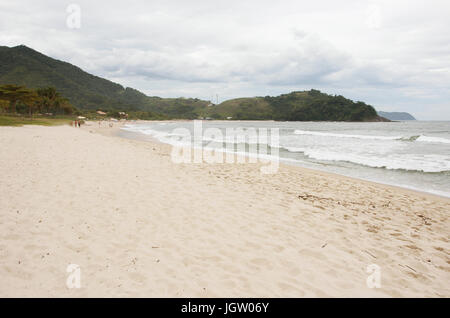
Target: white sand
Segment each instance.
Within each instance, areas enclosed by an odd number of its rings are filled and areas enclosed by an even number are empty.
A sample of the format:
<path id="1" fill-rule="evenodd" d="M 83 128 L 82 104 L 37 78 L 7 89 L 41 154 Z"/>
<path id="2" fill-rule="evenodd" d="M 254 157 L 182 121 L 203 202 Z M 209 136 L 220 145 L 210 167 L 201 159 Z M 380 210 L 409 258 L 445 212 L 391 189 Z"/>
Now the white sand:
<path id="1" fill-rule="evenodd" d="M 450 297 L 450 244 L 449 199 L 285 165 L 274 175 L 263 175 L 256 164 L 173 164 L 170 159 L 168 146 L 101 135 L 94 126 L 85 128 L 28 126 L 17 128 L 0 126 L 0 296 L 84 297 L 99 296 L 180 297 L 294 297 L 353 296 L 357 297 L 424 296 Z M 381 289 L 371 289 L 366 286 L 366 267 L 376 263 L 381 269 Z M 66 285 L 68 264 L 78 264 L 81 269 L 81 289 L 69 289 Z"/>

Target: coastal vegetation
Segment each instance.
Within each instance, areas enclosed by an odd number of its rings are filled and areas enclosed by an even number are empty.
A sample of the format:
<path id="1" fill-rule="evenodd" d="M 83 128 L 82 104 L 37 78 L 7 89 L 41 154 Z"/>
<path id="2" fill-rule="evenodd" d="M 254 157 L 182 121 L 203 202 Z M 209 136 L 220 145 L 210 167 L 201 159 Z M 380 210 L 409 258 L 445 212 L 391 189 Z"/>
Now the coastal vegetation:
<path id="1" fill-rule="evenodd" d="M 1 113 L 18 114 L 28 114 L 31 119 L 34 112 L 38 112 L 39 114 L 56 115 L 70 115 L 77 111 L 76 108 L 71 105 L 68 100 L 60 95 L 55 88 L 51 87 L 35 89 L 31 89 L 26 87 L 12 84 L 5 85 L 0 85 L 0 101 Z"/>
<path id="2" fill-rule="evenodd" d="M 157 113 L 164 114 L 171 118 L 191 119 L 196 117 L 200 110 L 206 108 L 209 102 L 192 98 L 164 98 L 148 96 L 137 90 L 129 87 L 125 88 L 121 85 L 90 74 L 71 64 L 51 58 L 28 47 L 22 46 L 10 47 L 0 46 L 0 84 L 14 84 L 35 89 L 46 87 L 53 87 L 75 107 L 82 111 L 96 110 L 138 112 L 138 116 L 154 118 L 162 115 L 154 115 Z"/>
<path id="3" fill-rule="evenodd" d="M 193 98 L 163 98 L 155 96 L 149 96 L 139 91 L 90 74 L 69 63 L 54 59 L 22 45 L 14 47 L 0 47 L 0 84 L 3 88 L 0 98 L 0 105 L 3 112 L 16 113 L 28 113 L 31 117 L 33 113 L 59 115 L 75 114 L 93 118 L 98 117 L 96 112 L 100 110 L 110 117 L 120 118 L 119 112 L 127 112 L 129 119 L 163 120 L 168 119 L 197 119 L 202 118 L 244 120 L 318 121 L 381 121 L 386 119 L 379 116 L 373 107 L 362 102 L 355 102 L 342 96 L 325 94 L 317 90 L 298 91 L 273 97 L 272 96 L 232 99 L 215 106 L 209 101 Z"/>

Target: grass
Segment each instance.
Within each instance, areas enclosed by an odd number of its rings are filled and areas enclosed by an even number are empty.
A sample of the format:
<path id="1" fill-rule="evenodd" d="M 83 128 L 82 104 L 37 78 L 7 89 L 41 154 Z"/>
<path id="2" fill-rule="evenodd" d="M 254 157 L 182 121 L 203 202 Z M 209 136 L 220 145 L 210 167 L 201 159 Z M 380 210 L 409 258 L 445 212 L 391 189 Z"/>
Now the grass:
<path id="1" fill-rule="evenodd" d="M 65 117 L 53 118 L 44 117 L 39 118 L 35 118 L 31 119 L 26 117 L 22 117 L 10 116 L 0 115 L 0 126 L 14 126 L 33 125 L 52 126 L 69 124 L 74 119 Z"/>

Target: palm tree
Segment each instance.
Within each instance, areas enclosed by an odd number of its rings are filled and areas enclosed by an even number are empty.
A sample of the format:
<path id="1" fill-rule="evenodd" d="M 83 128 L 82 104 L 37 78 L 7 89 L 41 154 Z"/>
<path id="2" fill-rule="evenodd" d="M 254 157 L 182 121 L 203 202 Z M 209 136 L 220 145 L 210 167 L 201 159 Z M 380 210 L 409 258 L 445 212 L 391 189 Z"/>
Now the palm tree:
<path id="1" fill-rule="evenodd" d="M 40 106 L 48 112 L 56 112 L 61 109 L 63 104 L 65 104 L 67 100 L 61 97 L 59 93 L 57 92 L 55 88 L 51 87 L 46 87 L 48 88 L 41 88 L 37 90 L 37 93 L 40 99 Z"/>

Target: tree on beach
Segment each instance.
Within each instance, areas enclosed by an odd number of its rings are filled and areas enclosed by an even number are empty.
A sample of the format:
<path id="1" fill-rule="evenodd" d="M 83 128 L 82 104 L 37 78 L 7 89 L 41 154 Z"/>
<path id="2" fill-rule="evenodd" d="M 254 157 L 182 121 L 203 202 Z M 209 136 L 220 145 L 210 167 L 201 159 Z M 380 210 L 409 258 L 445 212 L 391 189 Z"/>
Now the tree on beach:
<path id="1" fill-rule="evenodd" d="M 39 105 L 39 111 L 42 112 L 51 112 L 55 107 L 56 101 L 59 96 L 59 94 L 57 93 L 55 88 L 49 87 L 47 88 L 41 88 L 37 90 L 37 93 L 41 99 Z"/>
<path id="2" fill-rule="evenodd" d="M 45 88 L 41 88 L 37 90 L 37 94 L 39 98 L 38 108 L 40 112 L 55 113 L 62 112 L 66 114 L 70 114 L 74 111 L 72 105 L 70 105 L 69 100 L 63 97 L 58 93 L 54 87 L 49 87 Z"/>
<path id="3" fill-rule="evenodd" d="M 32 91 L 30 90 L 21 97 L 21 100 L 28 108 L 30 118 L 32 118 L 33 110 L 34 109 L 38 107 L 39 103 L 39 98 L 38 94 L 34 91 Z"/>
<path id="4" fill-rule="evenodd" d="M 16 85 L 9 84 L 7 85 L 0 86 L 0 107 L 6 111 L 15 115 L 16 111 L 23 113 L 28 112 L 31 116 L 36 108 L 38 112 L 53 113 L 71 114 L 76 110 L 69 102 L 69 100 L 61 96 L 54 87 L 40 88 L 36 90 Z"/>
<path id="5" fill-rule="evenodd" d="M 29 94 L 30 90 L 22 86 L 12 84 L 8 84 L 6 85 L 0 86 L 0 99 L 9 101 L 10 105 L 9 106 L 9 111 L 13 113 L 16 113 L 16 106 L 18 101 L 25 97 Z"/>

